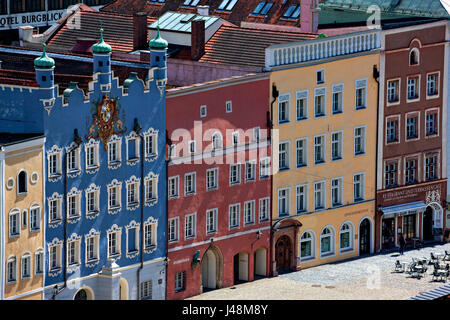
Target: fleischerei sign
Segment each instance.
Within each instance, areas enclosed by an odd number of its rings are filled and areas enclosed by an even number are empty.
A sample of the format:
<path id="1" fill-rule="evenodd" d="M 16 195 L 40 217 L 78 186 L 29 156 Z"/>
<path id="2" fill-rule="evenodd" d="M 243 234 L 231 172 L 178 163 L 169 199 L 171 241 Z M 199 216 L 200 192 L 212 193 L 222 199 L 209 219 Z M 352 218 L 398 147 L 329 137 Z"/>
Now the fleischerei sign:
<path id="1" fill-rule="evenodd" d="M 62 18 L 65 14 L 67 10 L 65 9 L 63 10 L 45 11 L 6 15 L 0 15 L 0 30 L 13 29 L 17 29 L 21 26 L 25 25 L 38 26 L 44 26 L 55 22 Z"/>

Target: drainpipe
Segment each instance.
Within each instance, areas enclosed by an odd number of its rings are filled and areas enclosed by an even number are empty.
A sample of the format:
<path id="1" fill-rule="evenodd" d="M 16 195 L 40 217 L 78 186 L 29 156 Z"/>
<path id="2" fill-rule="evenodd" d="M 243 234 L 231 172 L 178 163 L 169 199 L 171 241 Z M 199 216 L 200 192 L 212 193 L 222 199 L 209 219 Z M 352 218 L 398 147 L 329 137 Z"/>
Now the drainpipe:
<path id="1" fill-rule="evenodd" d="M 170 140 L 167 129 L 166 132 L 166 143 L 168 147 L 167 156 L 165 160 L 165 167 L 166 189 L 166 195 L 165 199 L 166 205 L 166 252 L 165 265 L 166 269 L 165 272 L 165 276 L 166 280 L 165 281 L 166 285 L 165 296 L 165 300 L 167 300 L 167 296 L 168 266 L 169 261 L 168 256 L 168 236 L 169 232 L 168 213 L 168 191 L 169 193 L 168 186 L 168 166 L 171 159 L 170 151 L 170 147 L 172 144 L 171 138 Z"/>
<path id="2" fill-rule="evenodd" d="M 64 152 L 64 167 L 62 170 L 64 178 L 64 211 L 61 215 L 64 222 L 63 243 L 63 252 L 62 257 L 63 255 L 62 263 L 64 263 L 63 274 L 64 280 L 64 284 L 62 288 L 59 288 L 58 285 L 55 285 L 54 290 L 54 294 L 52 298 L 54 301 L 57 295 L 64 290 L 67 286 L 67 231 L 68 227 L 67 220 L 67 198 L 68 188 L 67 173 L 68 162 L 67 155 L 71 152 L 77 150 L 80 145 L 82 141 L 77 129 L 74 129 L 74 140 L 75 146 L 67 152 Z"/>
<path id="3" fill-rule="evenodd" d="M 273 100 L 271 102 L 270 109 L 270 113 L 267 117 L 267 125 L 269 129 L 269 138 L 271 141 L 270 146 L 271 144 L 271 160 L 273 157 L 274 147 L 272 143 L 272 138 L 271 131 L 273 128 L 273 105 L 279 96 L 279 92 L 274 82 L 272 85 L 272 96 Z M 269 249 L 270 257 L 270 267 L 269 274 L 273 276 L 272 263 L 272 257 L 273 239 L 272 220 L 273 222 L 272 216 L 273 212 L 270 209 L 270 219 L 269 217 L 270 225 L 270 251 Z M 271 172 L 270 177 L 270 195 L 271 203 L 270 208 L 272 208 L 273 202 L 273 176 Z M 273 170 L 273 163 L 271 163 L 272 172 Z"/>
<path id="4" fill-rule="evenodd" d="M 142 127 L 138 123 L 137 117 L 134 120 L 134 127 L 133 129 L 139 137 L 141 141 L 140 146 L 141 172 L 141 201 L 140 199 L 141 205 L 140 204 L 141 209 L 140 240 L 140 265 L 137 271 L 137 300 L 140 300 L 141 296 L 140 287 L 140 277 L 144 262 L 144 249 L 143 245 L 144 233 L 144 216 L 145 196 L 144 192 L 145 184 L 145 172 L 144 174 L 145 163 L 144 146 L 145 142 L 144 138 L 140 133 Z"/>
<path id="5" fill-rule="evenodd" d="M 373 65 L 373 77 L 377 83 L 377 105 L 376 128 L 376 147 L 375 158 L 376 156 L 375 163 L 375 199 L 374 222 L 374 230 L 373 234 L 374 244 L 374 250 L 375 252 L 376 242 L 376 238 L 378 233 L 377 230 L 377 225 L 378 205 L 377 196 L 378 174 L 378 165 L 377 156 L 379 143 L 378 139 L 379 129 L 379 116 L 380 94 L 380 82 L 379 80 L 380 72 L 377 67 L 377 65 Z"/>

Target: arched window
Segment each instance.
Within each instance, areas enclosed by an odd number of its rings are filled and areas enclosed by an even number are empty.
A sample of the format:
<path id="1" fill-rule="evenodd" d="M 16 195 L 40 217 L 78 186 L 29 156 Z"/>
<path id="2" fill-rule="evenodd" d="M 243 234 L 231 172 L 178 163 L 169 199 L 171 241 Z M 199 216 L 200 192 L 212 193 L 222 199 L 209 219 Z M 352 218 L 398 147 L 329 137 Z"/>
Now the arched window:
<path id="1" fill-rule="evenodd" d="M 301 259 L 315 258 L 314 257 L 314 249 L 315 245 L 314 244 L 314 240 L 313 236 L 311 232 L 304 232 L 300 239 L 300 249 Z"/>
<path id="2" fill-rule="evenodd" d="M 31 277 L 31 253 L 27 252 L 23 254 L 21 258 L 21 277 L 22 279 L 26 279 Z"/>
<path id="3" fill-rule="evenodd" d="M 74 298 L 74 300 L 87 300 L 87 294 L 85 290 L 84 289 L 80 289 L 82 290 L 79 290 L 76 294 Z"/>
<path id="4" fill-rule="evenodd" d="M 334 252 L 333 237 L 333 231 L 328 227 L 327 227 L 322 230 L 320 238 L 321 244 L 320 242 L 321 254 L 322 256 L 331 254 Z"/>
<path id="5" fill-rule="evenodd" d="M 353 229 L 351 225 L 352 224 L 346 223 L 344 224 L 343 224 L 340 230 L 340 250 L 348 250 L 353 248 L 353 240 L 352 242 L 353 236 Z"/>
<path id="6" fill-rule="evenodd" d="M 7 261 L 7 281 L 8 283 L 15 282 L 16 280 L 17 267 L 16 258 L 15 256 L 10 256 Z"/>
<path id="7" fill-rule="evenodd" d="M 9 214 L 9 233 L 10 237 L 20 235 L 20 210 L 17 208 L 15 208 L 11 210 Z"/>
<path id="8" fill-rule="evenodd" d="M 412 65 L 418 65 L 419 63 L 419 50 L 417 48 L 413 48 L 410 52 L 410 57 L 409 64 Z"/>
<path id="9" fill-rule="evenodd" d="M 213 149 L 218 149 L 222 147 L 222 137 L 220 133 L 219 132 L 215 132 L 212 137 L 212 141 Z"/>
<path id="10" fill-rule="evenodd" d="M 27 191 L 27 175 L 26 171 L 23 170 L 19 172 L 17 180 L 18 182 L 18 194 L 26 193 Z"/>

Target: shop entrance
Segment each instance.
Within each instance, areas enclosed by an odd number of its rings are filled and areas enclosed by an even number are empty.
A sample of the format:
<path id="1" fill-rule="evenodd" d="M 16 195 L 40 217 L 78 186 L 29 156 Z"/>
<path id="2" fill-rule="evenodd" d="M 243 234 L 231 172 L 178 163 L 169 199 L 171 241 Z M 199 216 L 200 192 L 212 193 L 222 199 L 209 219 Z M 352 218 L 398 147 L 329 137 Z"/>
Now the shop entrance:
<path id="1" fill-rule="evenodd" d="M 288 272 L 290 271 L 291 249 L 291 242 L 288 236 L 284 235 L 285 236 L 280 237 L 277 242 L 275 248 L 276 261 L 277 267 L 277 271 L 280 273 L 284 272 Z"/>
<path id="2" fill-rule="evenodd" d="M 433 225 L 433 210 L 431 207 L 427 207 L 423 215 L 423 239 L 424 241 L 428 241 L 433 239 L 433 235 L 432 231 Z"/>
<path id="3" fill-rule="evenodd" d="M 382 219 L 382 248 L 385 249 L 389 249 L 394 247 L 395 245 L 395 222 L 394 218 L 390 218 L 386 219 Z"/>

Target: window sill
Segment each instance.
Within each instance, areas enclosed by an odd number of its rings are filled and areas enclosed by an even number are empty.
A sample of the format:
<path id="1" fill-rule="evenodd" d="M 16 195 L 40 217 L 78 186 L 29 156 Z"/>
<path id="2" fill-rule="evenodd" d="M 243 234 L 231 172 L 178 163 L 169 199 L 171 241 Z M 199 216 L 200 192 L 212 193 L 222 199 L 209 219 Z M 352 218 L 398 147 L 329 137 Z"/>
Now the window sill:
<path id="1" fill-rule="evenodd" d="M 306 263 L 311 262 L 315 260 L 315 257 L 311 256 L 311 257 L 300 258 L 300 263 Z"/>
<path id="2" fill-rule="evenodd" d="M 315 114 L 314 117 L 315 118 L 321 118 L 326 116 L 326 114 L 321 114 L 323 113 L 319 114 Z"/>
<path id="3" fill-rule="evenodd" d="M 97 258 L 90 258 L 92 259 L 87 259 L 86 263 L 95 263 L 99 261 L 99 259 Z"/>
<path id="4" fill-rule="evenodd" d="M 356 105 L 355 110 L 359 110 L 366 109 L 366 106 L 357 106 Z"/>
<path id="5" fill-rule="evenodd" d="M 291 169 L 288 167 L 282 167 L 278 169 L 280 170 L 278 171 L 287 171 Z"/>
<path id="6" fill-rule="evenodd" d="M 48 176 L 49 179 L 54 178 L 59 178 L 63 175 L 60 173 L 56 174 L 53 174 Z"/>
<path id="7" fill-rule="evenodd" d="M 339 161 L 343 159 L 342 157 L 335 157 L 337 158 L 332 158 L 332 161 Z"/>
<path id="8" fill-rule="evenodd" d="M 278 121 L 278 124 L 281 125 L 290 123 L 290 121 L 288 120 L 281 120 L 283 121 Z"/>
<path id="9" fill-rule="evenodd" d="M 354 249 L 352 248 L 348 248 L 340 250 L 340 254 L 344 254 L 349 253 L 354 251 Z"/>
<path id="10" fill-rule="evenodd" d="M 59 219 L 52 219 L 54 220 L 51 220 L 48 222 L 52 224 L 53 223 L 59 223 L 63 220 Z"/>
<path id="11" fill-rule="evenodd" d="M 40 231 L 40 228 L 30 228 L 30 232 L 36 232 Z"/>
<path id="12" fill-rule="evenodd" d="M 297 169 L 306 168 L 307 166 L 307 164 L 303 164 L 299 165 L 297 163 L 297 168 L 296 166 Z"/>
<path id="13" fill-rule="evenodd" d="M 357 198 L 359 199 L 354 199 L 354 203 L 356 203 L 364 201 L 364 199 L 362 198 Z"/>
<path id="14" fill-rule="evenodd" d="M 341 114 L 344 112 L 340 110 L 338 111 L 334 111 L 333 110 L 332 115 L 336 115 Z"/>
<path id="15" fill-rule="evenodd" d="M 107 208 L 109 209 L 107 210 L 120 210 L 121 208 L 121 206 L 112 206 Z"/>
<path id="16" fill-rule="evenodd" d="M 87 165 L 86 170 L 95 170 L 99 168 L 99 165 L 94 165 L 96 166 L 88 166 Z"/>
<path id="17" fill-rule="evenodd" d="M 241 184 L 240 180 L 239 182 L 230 182 L 230 186 L 240 185 Z"/>
<path id="18" fill-rule="evenodd" d="M 320 165 L 325 163 L 325 161 L 321 160 L 323 161 L 318 161 L 313 164 L 317 165 Z"/>
<path id="19" fill-rule="evenodd" d="M 327 253 L 321 254 L 321 259 L 327 258 L 335 256 L 335 253 L 334 252 L 331 252 Z"/>
<path id="20" fill-rule="evenodd" d="M 100 211 L 98 210 L 91 210 L 93 211 L 88 211 L 87 214 L 87 216 L 94 216 L 98 214 L 99 214 Z"/>
<path id="21" fill-rule="evenodd" d="M 69 170 L 68 169 L 67 174 L 76 174 L 80 173 L 81 170 L 79 169 L 75 169 L 73 170 Z"/>
<path id="22" fill-rule="evenodd" d="M 213 191 L 218 190 L 218 189 L 217 185 L 216 187 L 213 187 L 207 188 L 206 192 L 207 191 Z"/>
<path id="23" fill-rule="evenodd" d="M 20 233 L 15 233 L 17 234 L 11 234 L 10 233 L 9 238 L 16 238 L 20 237 Z"/>
<path id="24" fill-rule="evenodd" d="M 108 165 L 114 165 L 112 166 L 121 165 L 122 162 L 120 161 L 108 161 Z"/>
<path id="25" fill-rule="evenodd" d="M 308 118 L 307 117 L 303 117 L 302 118 L 298 118 L 295 120 L 299 122 L 300 121 L 308 120 Z"/>
<path id="26" fill-rule="evenodd" d="M 358 152 L 353 155 L 355 156 L 361 156 L 366 154 L 366 152 Z"/>

